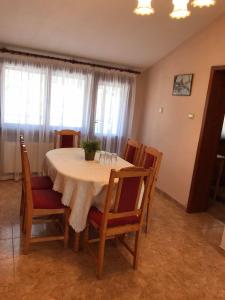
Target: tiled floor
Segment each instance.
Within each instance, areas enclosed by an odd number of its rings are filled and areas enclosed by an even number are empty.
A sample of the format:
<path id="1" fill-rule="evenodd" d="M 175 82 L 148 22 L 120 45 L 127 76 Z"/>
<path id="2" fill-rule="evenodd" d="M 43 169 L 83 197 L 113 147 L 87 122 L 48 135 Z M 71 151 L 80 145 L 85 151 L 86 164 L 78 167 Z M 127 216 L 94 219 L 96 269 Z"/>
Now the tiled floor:
<path id="1" fill-rule="evenodd" d="M 21 251 L 21 243 L 19 227 L 19 216 L 20 184 L 13 182 L 0 182 L 0 300 L 13 299 L 65 300 L 80 299 L 160 299 L 182 300 L 189 299 L 225 299 L 225 253 L 219 247 L 224 224 L 206 213 L 189 215 L 185 213 L 183 209 L 163 196 L 158 194 L 154 206 L 151 231 L 147 236 L 143 234 L 140 264 L 138 271 L 133 271 L 130 264 L 130 256 L 120 247 L 116 248 L 108 244 L 106 251 L 104 276 L 100 281 L 95 278 L 95 265 L 93 259 L 88 253 L 82 252 L 77 254 L 73 253 L 71 248 L 64 251 L 61 242 L 52 242 L 33 245 L 29 255 L 23 255 Z M 35 233 L 46 229 L 37 225 Z"/>
<path id="2" fill-rule="evenodd" d="M 211 202 L 209 208 L 208 212 L 209 212 L 210 216 L 211 215 L 225 224 L 225 202 L 219 201 L 216 200 L 216 201 Z"/>

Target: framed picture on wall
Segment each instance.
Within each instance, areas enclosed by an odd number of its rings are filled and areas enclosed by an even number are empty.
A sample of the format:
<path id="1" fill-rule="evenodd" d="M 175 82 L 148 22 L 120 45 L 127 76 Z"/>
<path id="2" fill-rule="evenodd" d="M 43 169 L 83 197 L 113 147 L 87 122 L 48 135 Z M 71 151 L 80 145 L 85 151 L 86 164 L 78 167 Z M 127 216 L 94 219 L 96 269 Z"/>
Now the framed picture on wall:
<path id="1" fill-rule="evenodd" d="M 175 96 L 190 96 L 191 94 L 193 78 L 193 74 L 179 74 L 174 77 L 173 91 L 172 95 Z"/>

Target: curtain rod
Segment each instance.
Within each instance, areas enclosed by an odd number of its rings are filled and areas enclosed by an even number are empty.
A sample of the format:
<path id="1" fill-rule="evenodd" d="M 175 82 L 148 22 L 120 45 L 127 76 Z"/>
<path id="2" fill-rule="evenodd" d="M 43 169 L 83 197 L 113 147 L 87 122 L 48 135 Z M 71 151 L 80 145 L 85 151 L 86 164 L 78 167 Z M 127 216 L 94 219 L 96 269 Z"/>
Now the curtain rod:
<path id="1" fill-rule="evenodd" d="M 141 72 L 129 69 L 124 69 L 116 67 L 112 67 L 104 65 L 97 64 L 85 62 L 77 60 L 71 59 L 67 59 L 51 56 L 26 52 L 8 49 L 6 48 L 0 48 L 0 52 L 3 53 L 8 53 L 14 55 L 29 56 L 27 57 L 41 58 L 46 59 L 55 60 L 59 61 L 73 64 L 77 64 L 94 67 L 101 68 L 109 70 L 113 70 L 135 74 L 141 74 Z"/>

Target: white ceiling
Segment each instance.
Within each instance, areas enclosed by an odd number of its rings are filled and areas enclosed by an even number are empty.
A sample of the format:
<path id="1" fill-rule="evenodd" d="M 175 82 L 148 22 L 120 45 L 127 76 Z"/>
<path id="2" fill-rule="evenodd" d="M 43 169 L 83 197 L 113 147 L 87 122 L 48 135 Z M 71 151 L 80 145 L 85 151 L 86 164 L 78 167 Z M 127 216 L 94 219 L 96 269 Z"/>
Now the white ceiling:
<path id="1" fill-rule="evenodd" d="M 15 0 L 0 0 L 0 43 L 10 45 L 68 55 L 76 57 L 80 57 L 143 69 L 150 66 L 175 48 L 185 40 L 203 28 L 210 23 L 220 15 L 225 12 L 225 0 L 217 0 L 217 5 L 212 8 L 197 9 L 191 7 L 192 16 L 182 21 L 177 21 L 170 19 L 168 15 L 172 8 L 172 0 L 153 0 L 153 5 L 156 11 L 155 15 L 146 17 L 137 16 L 133 14 L 133 10 L 136 6 L 137 0 Z"/>

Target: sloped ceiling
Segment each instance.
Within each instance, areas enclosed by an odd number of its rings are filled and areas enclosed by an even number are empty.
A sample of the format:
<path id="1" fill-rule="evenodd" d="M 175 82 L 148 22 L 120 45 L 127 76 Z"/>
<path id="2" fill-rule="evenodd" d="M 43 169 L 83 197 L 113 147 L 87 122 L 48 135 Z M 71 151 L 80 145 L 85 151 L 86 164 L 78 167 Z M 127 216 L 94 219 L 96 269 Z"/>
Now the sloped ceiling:
<path id="1" fill-rule="evenodd" d="M 217 0 L 217 5 L 212 8 L 197 9 L 190 6 L 192 13 L 191 17 L 181 21 L 171 20 L 168 15 L 172 9 L 172 0 L 153 0 L 153 5 L 156 11 L 155 15 L 146 17 L 136 16 L 133 11 L 137 4 L 137 0 L 40 0 L 36 1 L 32 0 L 0 0 L 0 43 L 6 45 L 10 45 L 62 54 L 76 57 L 80 57 L 127 66 L 139 69 L 144 69 L 150 66 L 175 48 L 185 40 L 202 29 L 225 12 L 225 0 Z"/>

